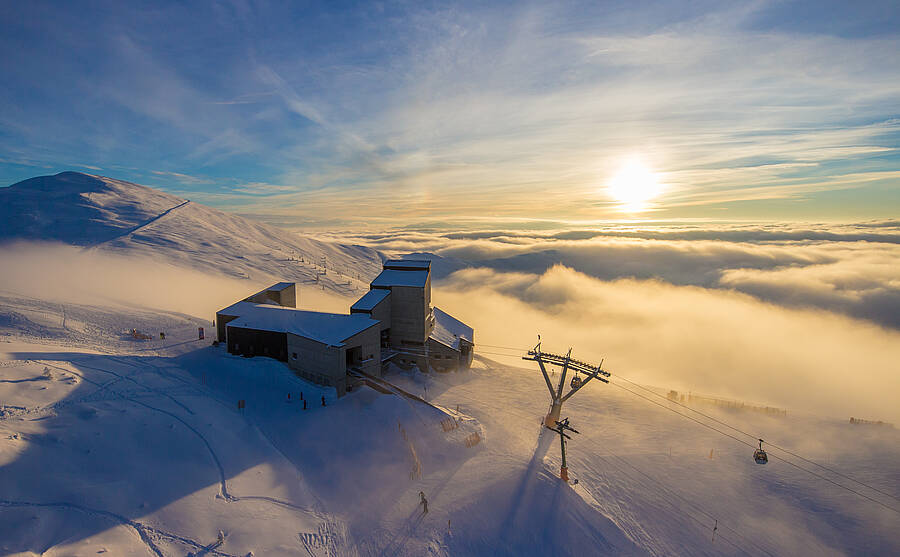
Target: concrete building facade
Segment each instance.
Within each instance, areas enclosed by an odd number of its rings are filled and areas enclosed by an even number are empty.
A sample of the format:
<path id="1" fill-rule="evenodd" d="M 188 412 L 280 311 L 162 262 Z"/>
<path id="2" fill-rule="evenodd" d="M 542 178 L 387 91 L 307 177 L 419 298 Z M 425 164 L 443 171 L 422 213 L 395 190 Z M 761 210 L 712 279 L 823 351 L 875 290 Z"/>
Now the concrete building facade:
<path id="1" fill-rule="evenodd" d="M 227 323 L 240 315 L 243 308 L 250 307 L 241 304 L 273 304 L 281 307 L 296 308 L 296 283 L 281 282 L 254 294 L 235 304 L 217 312 L 216 317 L 217 340 L 225 343 Z"/>
<path id="2" fill-rule="evenodd" d="M 382 272 L 371 282 L 369 291 L 351 306 L 349 314 L 334 314 L 295 309 L 297 288 L 291 283 L 279 283 L 217 312 L 216 325 L 219 342 L 225 342 L 229 353 L 247 356 L 264 356 L 283 361 L 301 377 L 318 384 L 334 387 L 340 397 L 348 390 L 348 371 L 358 370 L 373 375 L 382 376 L 383 366 L 392 361 L 402 365 L 417 365 L 423 370 L 448 371 L 471 366 L 474 348 L 474 330 L 440 309 L 431 307 L 431 262 L 426 260 L 389 260 L 384 263 Z"/>

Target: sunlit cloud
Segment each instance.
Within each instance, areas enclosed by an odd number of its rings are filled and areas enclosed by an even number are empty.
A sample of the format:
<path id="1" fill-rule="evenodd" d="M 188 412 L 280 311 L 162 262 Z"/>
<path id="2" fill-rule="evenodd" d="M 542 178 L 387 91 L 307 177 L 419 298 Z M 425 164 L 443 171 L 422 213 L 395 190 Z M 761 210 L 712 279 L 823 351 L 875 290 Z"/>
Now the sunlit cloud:
<path id="1" fill-rule="evenodd" d="M 20 159 L 59 164 L 82 152 L 82 165 L 156 168 L 163 159 L 181 174 L 211 177 L 215 184 L 195 183 L 190 188 L 226 208 L 280 222 L 358 224 L 365 221 L 438 220 L 453 216 L 576 219 L 619 218 L 623 202 L 610 198 L 601 185 L 637 153 L 665 187 L 646 207 L 653 218 L 695 216 L 765 217 L 771 201 L 804 218 L 825 214 L 838 219 L 848 209 L 829 192 L 854 190 L 858 204 L 874 216 L 892 217 L 883 200 L 897 177 L 900 81 L 892 55 L 900 49 L 897 32 L 846 35 L 827 29 L 817 32 L 804 21 L 766 18 L 770 5 L 728 5 L 679 12 L 630 6 L 614 17 L 603 8 L 533 4 L 502 10 L 404 8 L 374 28 L 360 24 L 381 15 L 363 6 L 338 21 L 351 41 L 338 43 L 291 9 L 262 6 L 258 19 L 245 12 L 170 6 L 154 14 L 154 23 L 176 29 L 182 49 L 173 54 L 158 26 L 135 26 L 124 7 L 92 22 L 104 47 L 90 71 L 72 60 L 58 71 L 78 92 L 49 112 L 29 102 L 34 90 L 56 95 L 23 65 L 3 68 L 14 88 L 6 92 L 0 121 L 7 132 L 0 146 Z M 56 32 L 43 33 L 76 53 L 80 47 L 71 32 L 83 14 L 61 11 Z M 192 37 L 229 36 L 212 65 Z M 229 188 L 258 183 L 281 185 L 255 197 L 227 197 Z M 29 34 L 18 27 L 5 34 L 7 50 L 14 50 Z M 359 218 L 334 209 L 349 202 L 360 204 Z M 39 49 L 31 54 L 52 67 L 61 64 Z M 177 188 L 185 185 L 160 180 L 151 185 Z M 107 107 L 102 117 L 91 118 L 95 105 Z M 261 39 L 282 48 L 258 49 Z M 300 41 L 306 35 L 322 38 L 317 44 Z M 24 177 L 34 169 L 10 166 Z"/>
<path id="2" fill-rule="evenodd" d="M 495 272 L 539 275 L 559 264 L 597 280 L 612 281 L 623 279 L 656 280 L 671 284 L 741 292 L 770 303 L 792 308 L 812 308 L 865 320 L 900 331 L 900 274 L 893 263 L 900 257 L 900 227 L 893 221 L 838 225 L 818 224 L 806 227 L 794 224 L 721 223 L 668 223 L 590 227 L 572 225 L 545 230 L 516 228 L 480 230 L 396 230 L 345 235 L 343 240 L 368 245 L 394 256 L 409 253 L 435 253 L 435 273 L 438 278 L 460 269 L 489 269 Z"/>
<path id="3" fill-rule="evenodd" d="M 737 292 L 630 279 L 601 281 L 559 265 L 539 274 L 498 272 L 487 268 L 460 270 L 438 285 L 434 300 L 477 328 L 482 345 L 530 348 L 536 341 L 536 334 L 541 334 L 546 350 L 564 351 L 571 346 L 577 347 L 579 357 L 593 362 L 605 358 L 607 369 L 633 379 L 676 390 L 707 390 L 741 400 L 748 400 L 845 419 L 852 415 L 868 413 L 893 422 L 900 418 L 893 396 L 900 386 L 894 367 L 900 352 L 900 333 L 825 311 L 780 307 Z M 845 381 L 848 370 L 854 370 L 854 381 Z M 518 359 L 520 355 L 512 351 L 508 360 Z"/>

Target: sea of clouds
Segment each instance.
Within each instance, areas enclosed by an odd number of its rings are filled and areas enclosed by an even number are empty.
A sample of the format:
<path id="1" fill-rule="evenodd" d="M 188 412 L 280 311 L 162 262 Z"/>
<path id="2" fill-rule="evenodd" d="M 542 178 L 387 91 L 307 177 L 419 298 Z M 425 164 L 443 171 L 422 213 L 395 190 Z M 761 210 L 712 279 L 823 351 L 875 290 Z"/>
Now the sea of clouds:
<path id="1" fill-rule="evenodd" d="M 416 227 L 355 236 L 350 239 L 393 254 L 434 253 L 434 303 L 474 326 L 480 353 L 512 362 L 519 357 L 503 358 L 504 347 L 532 347 L 541 333 L 545 348 L 563 352 L 571 347 L 579 358 L 596 361 L 606 357 L 606 367 L 630 378 L 663 387 L 725 396 L 827 415 L 900 421 L 895 399 L 900 386 L 900 221 L 843 225 L 665 223 L 646 225 L 498 227 L 449 231 L 444 227 Z"/>
<path id="2" fill-rule="evenodd" d="M 596 362 L 605 357 L 604 367 L 623 377 L 662 388 L 721 396 L 835 417 L 883 420 L 900 424 L 900 408 L 895 403 L 900 383 L 900 222 L 873 223 L 811 226 L 675 223 L 636 226 L 624 224 L 596 227 L 546 225 L 483 229 L 418 226 L 381 233 L 333 234 L 335 238 L 378 248 L 387 256 L 420 253 L 433 258 L 433 303 L 474 327 L 477 352 L 487 357 L 523 366 L 520 356 L 541 337 L 544 350 L 564 352 L 571 347 L 576 358 Z M 21 243 L 0 248 L 0 292 L 80 304 L 147 306 L 211 318 L 215 310 L 265 286 L 176 266 L 178 262 L 120 255 L 51 244 Z M 349 300 L 307 288 L 301 295 L 304 309 L 346 312 Z"/>

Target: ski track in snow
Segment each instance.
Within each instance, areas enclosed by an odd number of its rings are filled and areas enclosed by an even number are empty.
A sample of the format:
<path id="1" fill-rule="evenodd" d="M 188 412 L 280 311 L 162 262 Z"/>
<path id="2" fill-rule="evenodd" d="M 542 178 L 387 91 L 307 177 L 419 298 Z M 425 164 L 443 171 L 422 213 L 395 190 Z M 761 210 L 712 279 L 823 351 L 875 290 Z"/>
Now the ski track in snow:
<path id="1" fill-rule="evenodd" d="M 165 557 L 165 555 L 155 542 L 154 537 L 182 543 L 195 549 L 202 550 L 224 557 L 240 557 L 217 550 L 210 545 L 206 545 L 184 536 L 179 535 L 132 520 L 124 516 L 104 510 L 95 509 L 71 503 L 60 502 L 54 503 L 43 503 L 23 501 L 10 501 L 0 499 L 0 507 L 17 508 L 21 507 L 40 508 L 56 508 L 76 511 L 110 520 L 130 527 L 136 531 L 145 545 L 155 554 L 159 557 Z"/>
<path id="2" fill-rule="evenodd" d="M 228 491 L 226 474 L 219 458 L 209 441 L 201 432 L 179 416 L 166 410 L 155 407 L 135 399 L 135 397 L 121 396 L 121 399 L 139 405 L 148 409 L 171 417 L 183 425 L 200 440 L 207 450 L 219 473 L 220 494 L 226 502 L 237 502 L 242 500 L 253 501 L 265 501 L 284 507 L 310 513 L 310 509 L 293 504 L 273 497 L 252 495 L 238 496 L 232 494 Z M 165 378 L 172 379 L 168 374 L 164 374 L 157 366 L 143 362 L 138 364 L 119 358 L 110 358 L 111 360 L 140 369 L 146 366 Z M 161 390 L 153 388 L 147 388 L 152 392 L 165 397 L 172 401 L 185 411 L 191 415 L 196 415 L 189 407 L 176 400 L 173 396 Z M 81 364 L 84 367 L 117 375 L 117 379 L 113 381 L 124 380 L 129 380 L 139 385 L 144 386 L 131 377 L 121 376 L 110 370 L 89 366 Z M 90 396 L 76 402 L 89 402 Z M 273 443 L 272 448 L 278 450 Z M 195 390 L 195 394 L 202 394 Z"/>
<path id="3" fill-rule="evenodd" d="M 91 392 L 39 406 L 4 405 L 0 424 L 28 416 L 34 418 L 77 405 L 105 401 L 117 401 L 132 404 L 180 423 L 198 445 L 203 445 L 214 470 L 222 503 L 242 505 L 257 504 L 288 511 L 324 526 L 319 531 L 301 532 L 294 537 L 295 549 L 313 555 L 339 555 L 355 551 L 370 555 L 409 555 L 431 548 L 439 553 L 449 551 L 435 529 L 435 515 L 465 480 L 456 466 L 426 471 L 428 497 L 435 510 L 423 517 L 420 509 L 385 509 L 386 518 L 350 541 L 345 518 L 326 511 L 325 502 L 305 484 L 302 463 L 295 460 L 296 454 L 283 450 L 281 436 L 272 436 L 263 414 L 248 413 L 241 418 L 266 446 L 300 476 L 300 486 L 310 497 L 306 506 L 258 491 L 242 495 L 233 491 L 214 440 L 196 422 L 203 414 L 191 402 L 202 398 L 235 414 L 232 401 L 199 381 L 172 356 L 190 348 L 191 341 L 179 341 L 167 346 L 138 348 L 132 344 L 119 348 L 94 342 L 87 346 L 99 353 L 73 353 L 67 360 L 41 359 L 38 354 L 29 354 L 29 360 L 1 361 L 0 370 L 14 370 L 26 365 L 44 366 L 79 378 Z M 627 459 L 610 451 L 590 451 L 580 438 L 571 446 L 570 467 L 581 479 L 576 491 L 583 489 L 594 501 L 589 503 L 641 549 L 652 555 L 691 554 L 738 554 L 761 555 L 784 554 L 777 543 L 765 538 L 755 541 L 734 510 L 723 513 L 710 507 L 708 513 L 680 505 L 676 491 L 642 475 L 639 468 L 653 470 L 630 455 Z M 524 391 L 492 393 L 491 406 L 501 407 L 504 418 L 519 423 L 508 432 L 528 440 L 531 448 L 523 460 L 511 454 L 497 454 L 495 465 L 522 482 L 510 492 L 526 505 L 535 477 L 551 471 L 558 456 L 558 444 L 552 435 L 533 436 L 543 405 L 521 399 Z M 0 507 L 53 508 L 78 512 L 132 528 L 154 555 L 166 555 L 162 542 L 171 542 L 214 555 L 229 555 L 217 544 L 204 545 L 189 535 L 181 535 L 113 512 L 68 502 L 43 502 L 21 498 L 0 499 Z M 474 371 L 466 382 L 450 376 L 425 377 L 431 402 L 449 408 L 461 402 L 465 411 L 480 407 L 484 412 L 486 386 L 502 380 L 500 368 Z M 827 516 L 836 510 L 813 491 L 806 492 L 788 477 L 769 475 L 764 488 L 779 494 L 798 508 Z M 514 498 L 497 518 L 502 528 L 516 529 L 527 509 L 520 509 Z M 432 427 L 423 409 L 404 398 L 395 404 L 408 408 L 408 418 L 424 427 Z M 81 343 L 29 337 L 32 343 L 86 348 Z M 497 432 L 497 415 L 491 415 L 486 423 L 495 439 L 506 435 L 503 427 Z M 720 520 L 716 543 L 709 546 L 713 514 Z M 40 385 L 29 380 L 12 379 L 6 385 Z M 579 416 L 585 409 L 574 404 L 568 410 Z M 640 451 L 643 458 L 664 453 Z M 579 455 L 587 452 L 593 463 Z M 677 490 L 690 496 L 687 488 Z"/>
<path id="4" fill-rule="evenodd" d="M 78 376 L 83 380 L 97 387 L 94 391 L 75 399 L 64 399 L 45 406 L 27 408 L 18 406 L 19 411 L 9 412 L 10 406 L 5 406 L 6 416 L 0 416 L 0 421 L 21 417 L 25 415 L 40 415 L 58 411 L 69 406 L 106 400 L 116 400 L 134 404 L 176 420 L 195 436 L 205 447 L 217 471 L 220 495 L 227 503 L 250 502 L 260 502 L 277 506 L 317 517 L 325 524 L 334 523 L 334 518 L 324 511 L 324 504 L 315 496 L 317 510 L 265 495 L 235 495 L 229 492 L 225 471 L 219 457 L 209 441 L 200 431 L 177 414 L 142 401 L 137 398 L 155 398 L 164 397 L 190 416 L 196 413 L 187 405 L 177 400 L 171 392 L 144 384 L 136 378 L 149 371 L 169 381 L 177 381 L 190 390 L 184 396 L 209 396 L 192 383 L 176 375 L 164 372 L 160 367 L 145 361 L 134 362 L 124 357 L 114 357 L 103 355 L 106 359 L 138 370 L 130 375 L 86 363 L 82 360 L 92 358 L 92 354 L 86 354 L 70 363 L 75 367 L 96 371 L 114 376 L 109 382 L 102 383 L 86 377 L 83 373 L 58 365 L 52 361 L 36 359 L 21 361 L 21 365 L 31 362 Z M 141 539 L 154 554 L 164 557 L 164 552 L 154 543 L 153 536 L 180 542 L 199 550 L 216 555 L 236 557 L 208 545 L 204 545 L 192 539 L 161 530 L 108 511 L 65 502 L 46 503 L 0 500 L 0 506 L 11 507 L 59 508 L 73 510 L 112 520 L 131 527 L 138 533 Z M 125 381 L 133 383 L 139 389 L 134 391 L 114 390 L 114 386 Z M 276 451 L 285 456 L 258 427 L 254 427 Z M 328 555 L 338 555 L 333 539 L 328 548 Z M 300 537 L 300 541 L 309 552 L 309 544 Z M 226 406 L 223 400 L 216 401 Z"/>

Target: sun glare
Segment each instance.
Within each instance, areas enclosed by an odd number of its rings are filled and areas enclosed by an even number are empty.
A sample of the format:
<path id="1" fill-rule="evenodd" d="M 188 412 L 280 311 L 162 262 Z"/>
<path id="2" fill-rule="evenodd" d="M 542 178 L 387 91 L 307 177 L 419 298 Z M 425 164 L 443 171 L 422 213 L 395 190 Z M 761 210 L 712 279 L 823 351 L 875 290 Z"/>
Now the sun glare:
<path id="1" fill-rule="evenodd" d="M 628 212 L 640 212 L 648 209 L 651 201 L 661 193 L 662 187 L 656 174 L 650 170 L 639 161 L 635 159 L 626 163 L 610 181 L 607 186 L 608 193 L 614 199 L 620 203 L 619 209 Z"/>

